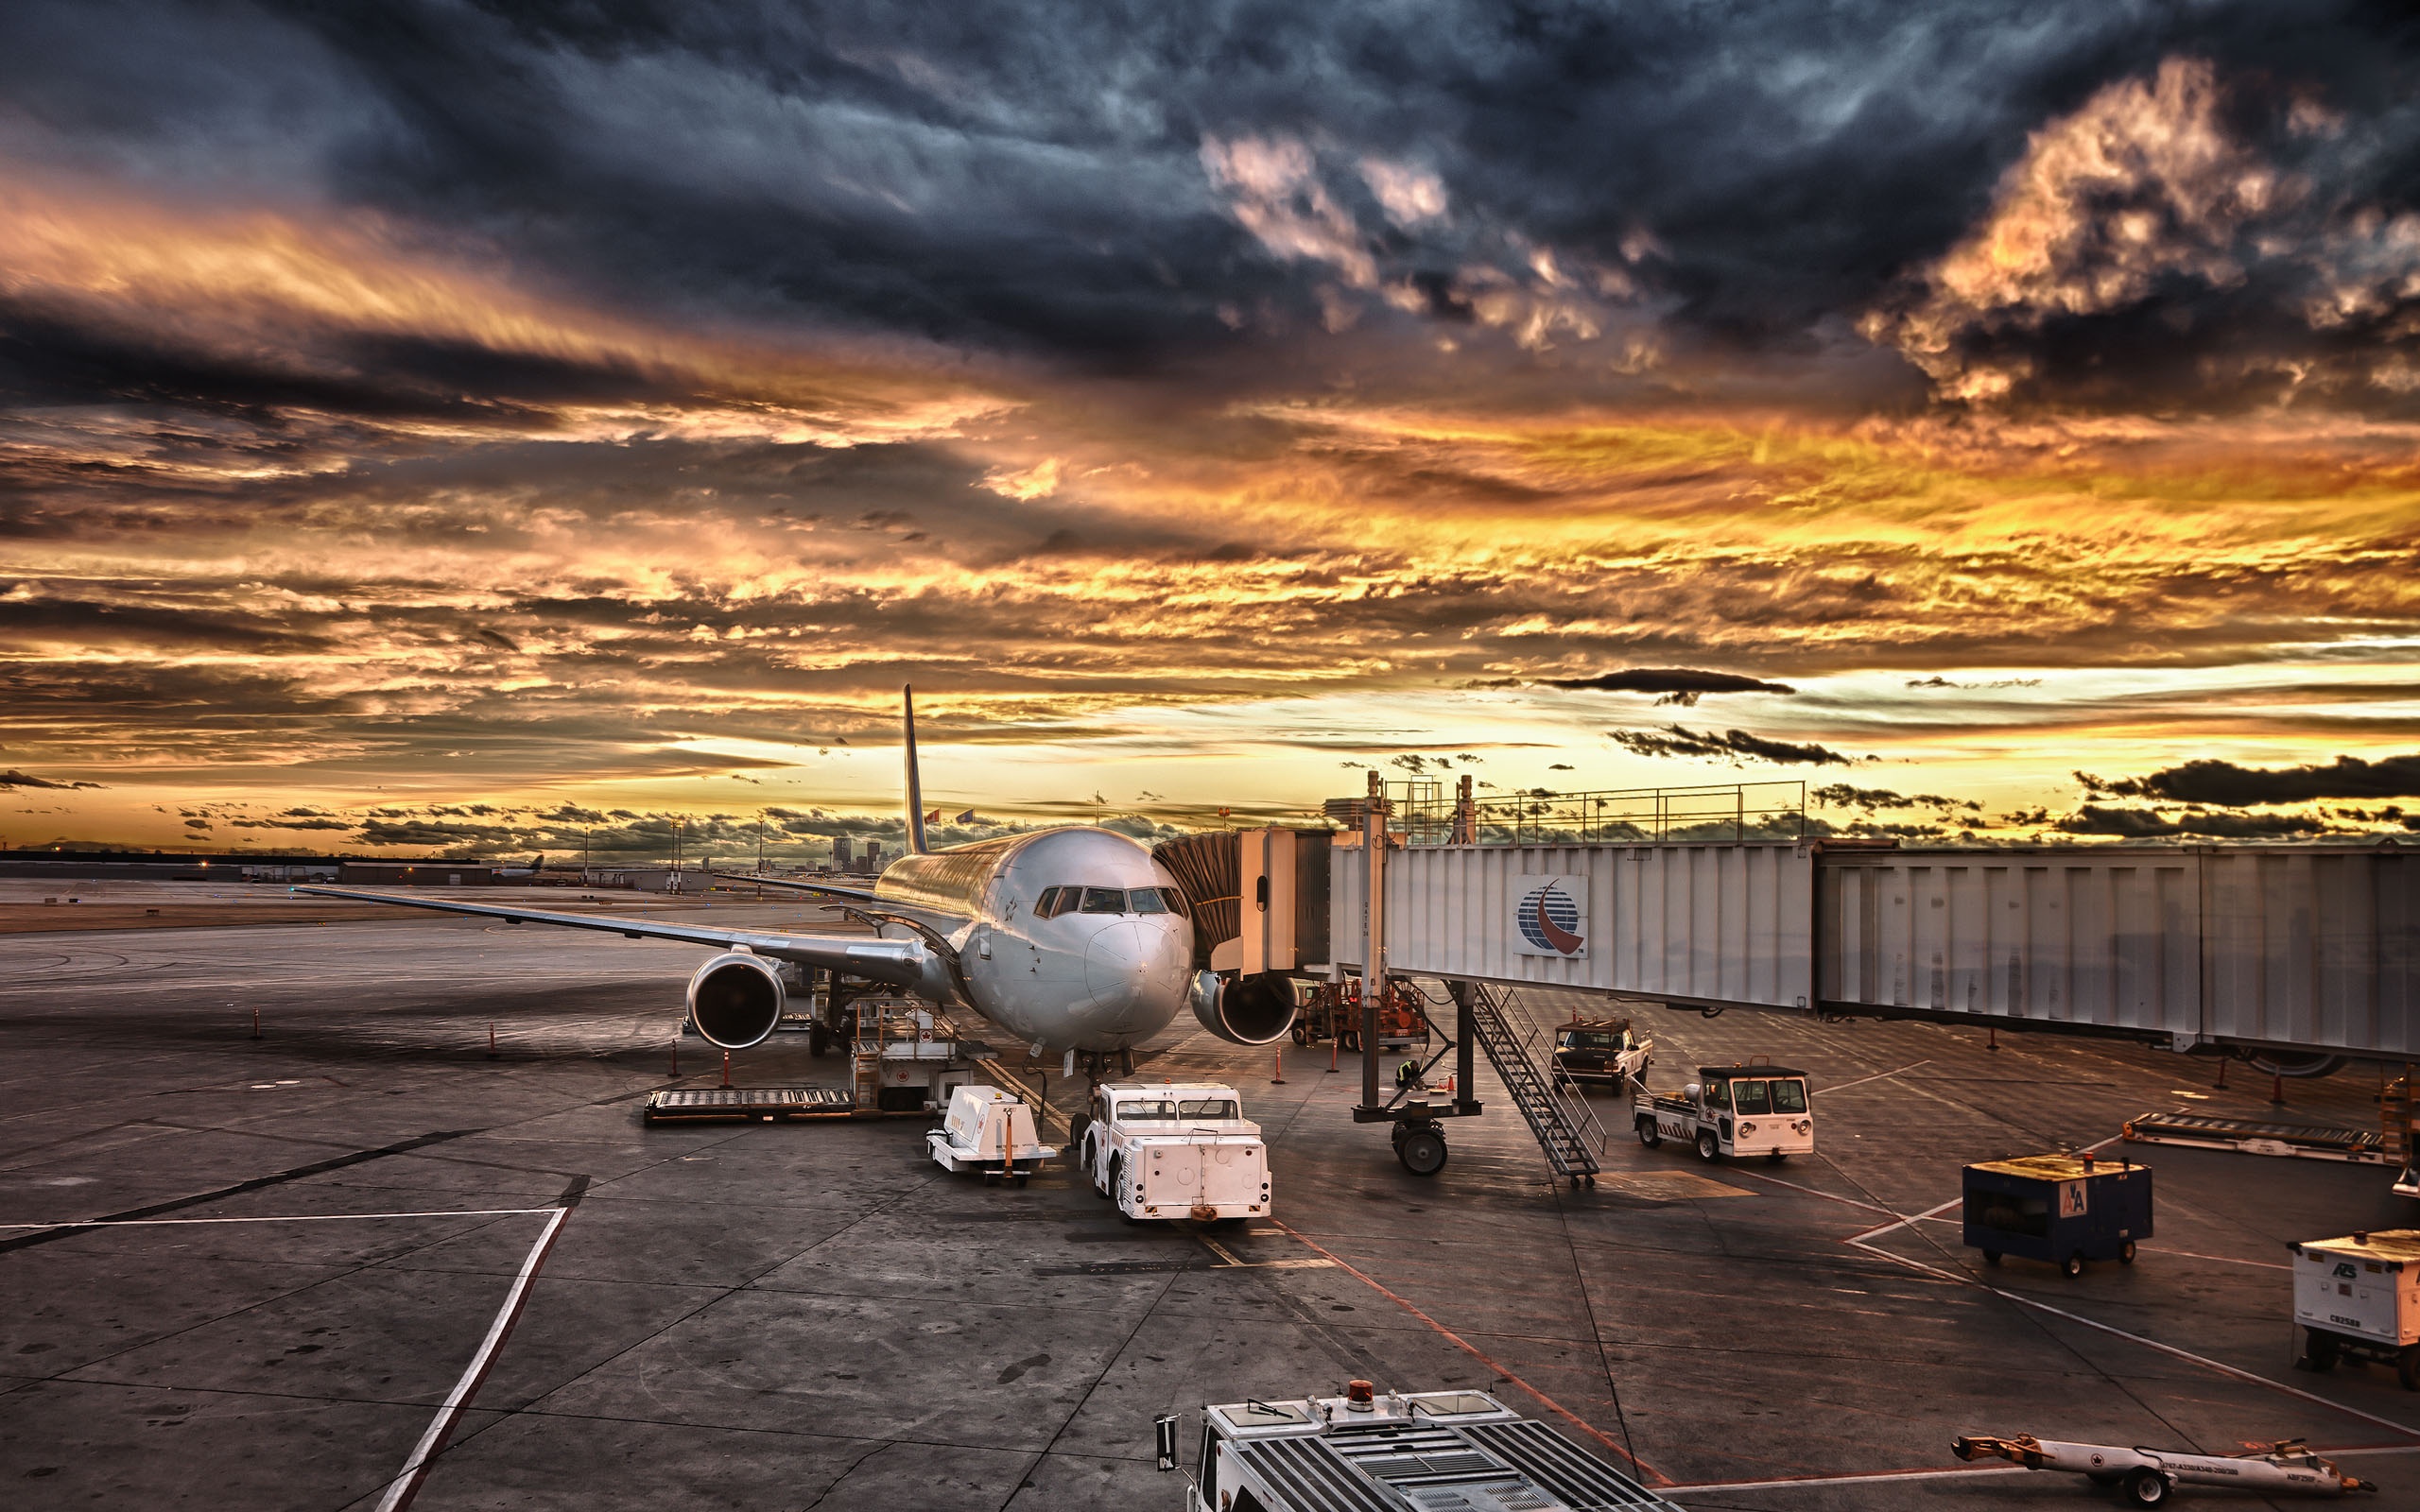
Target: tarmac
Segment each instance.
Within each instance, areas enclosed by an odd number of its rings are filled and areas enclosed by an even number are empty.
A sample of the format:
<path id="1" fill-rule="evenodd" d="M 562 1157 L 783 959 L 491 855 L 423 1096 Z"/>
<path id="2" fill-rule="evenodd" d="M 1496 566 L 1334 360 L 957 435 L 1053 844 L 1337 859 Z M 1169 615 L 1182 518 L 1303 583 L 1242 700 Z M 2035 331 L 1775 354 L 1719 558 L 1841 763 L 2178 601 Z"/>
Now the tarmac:
<path id="1" fill-rule="evenodd" d="M 1560 1184 L 1484 1068 L 1485 1117 L 1448 1124 L 1451 1161 L 1434 1179 L 1403 1171 L 1379 1128 L 1351 1125 L 1359 1065 L 1323 1046 L 1247 1052 L 1179 1023 L 1148 1052 L 1137 1074 L 1231 1079 L 1271 1144 L 1276 1218 L 1237 1231 L 1125 1225 L 1061 1163 L 1020 1191 L 945 1175 L 923 1155 L 921 1119 L 646 1128 L 638 1109 L 654 1089 L 718 1082 L 721 1060 L 676 1029 L 697 948 L 434 917 L 210 926 L 1 933 L 0 1490 L 9 1506 L 375 1508 L 409 1481 L 419 1508 L 1179 1508 L 1184 1485 L 1151 1467 L 1152 1417 L 1221 1401 L 1333 1392 L 1354 1375 L 1403 1389 L 1481 1386 L 1692 1508 L 2030 1508 L 2111 1504 L 2080 1479 L 1956 1462 L 1958 1434 L 2020 1434 L 2220 1452 L 2300 1436 L 2386 1488 L 2373 1505 L 2420 1508 L 2420 1400 L 2374 1365 L 2295 1370 L 2287 1241 L 2420 1224 L 2382 1168 L 2109 1143 L 2130 1115 L 2174 1109 L 2374 1127 L 2378 1067 L 2286 1086 L 2280 1111 L 2267 1077 L 2120 1041 L 1892 1023 L 1635 1007 L 1668 1090 L 1698 1064 L 1761 1055 L 1813 1074 L 1819 1152 L 1783 1165 L 1718 1163 L 1634 1143 L 1624 1106 L 1600 1094 L 1607 1168 L 1593 1189 Z M 2133 1266 L 1985 1265 L 1960 1243 L 1954 1205 L 1962 1162 L 2094 1145 L 2153 1168 L 2157 1230 Z M 731 1059 L 735 1085 L 844 1084 L 845 1065 L 788 1036 Z M 738 920 L 829 927 L 811 906 L 715 903 Z M 1539 1025 L 1605 1005 L 1536 991 L 1521 1006 Z M 1009 1063 L 1068 1108 L 1081 1096 L 1047 1066 Z M 2187 1504 L 2263 1506 L 2256 1497 L 2187 1490 Z M 259 888 L 215 900 L 256 918 Z"/>

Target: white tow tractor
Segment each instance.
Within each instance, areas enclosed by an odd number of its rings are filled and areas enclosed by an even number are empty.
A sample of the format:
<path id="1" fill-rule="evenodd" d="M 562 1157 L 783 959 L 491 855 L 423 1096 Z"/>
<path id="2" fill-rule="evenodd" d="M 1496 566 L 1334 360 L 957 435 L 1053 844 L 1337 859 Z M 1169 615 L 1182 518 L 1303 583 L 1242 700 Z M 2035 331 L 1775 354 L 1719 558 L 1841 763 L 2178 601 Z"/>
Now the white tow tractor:
<path id="1" fill-rule="evenodd" d="M 953 1091 L 942 1127 L 927 1132 L 927 1147 L 934 1160 L 949 1171 L 978 1170 L 987 1185 L 995 1185 L 1006 1179 L 1022 1188 L 1042 1160 L 1058 1156 L 1058 1148 L 1038 1143 L 1031 1109 L 1019 1098 L 991 1086 L 961 1086 Z"/>
<path id="2" fill-rule="evenodd" d="M 1668 1138 L 1694 1147 L 1703 1160 L 1760 1155 L 1776 1163 L 1794 1154 L 1811 1153 L 1815 1146 L 1806 1073 L 1760 1061 L 1699 1068 L 1700 1081 L 1688 1085 L 1680 1096 L 1657 1095 L 1641 1089 L 1634 1101 L 1634 1125 L 1641 1143 L 1652 1148 Z"/>
<path id="3" fill-rule="evenodd" d="M 2214 1456 L 2162 1450 L 2042 1440 L 2029 1434 L 2008 1438 L 1971 1435 L 1955 1439 L 1952 1450 L 1962 1460 L 1997 1457 L 2032 1469 L 2080 1473 L 2101 1485 L 2119 1486 L 2128 1501 L 2139 1506 L 2162 1506 L 2177 1484 L 2221 1486 L 2264 1495 L 2281 1493 L 2335 1496 L 2357 1490 L 2377 1492 L 2378 1486 L 2345 1473 L 2297 1440 L 2283 1441 L 2241 1456 Z"/>
<path id="4" fill-rule="evenodd" d="M 1270 1212 L 1270 1170 L 1258 1125 L 1243 1119 L 1236 1089 L 1221 1084 L 1116 1082 L 1096 1087 L 1088 1114 L 1079 1118 L 1072 1142 L 1097 1194 L 1114 1200 L 1127 1220 L 1238 1220 Z"/>

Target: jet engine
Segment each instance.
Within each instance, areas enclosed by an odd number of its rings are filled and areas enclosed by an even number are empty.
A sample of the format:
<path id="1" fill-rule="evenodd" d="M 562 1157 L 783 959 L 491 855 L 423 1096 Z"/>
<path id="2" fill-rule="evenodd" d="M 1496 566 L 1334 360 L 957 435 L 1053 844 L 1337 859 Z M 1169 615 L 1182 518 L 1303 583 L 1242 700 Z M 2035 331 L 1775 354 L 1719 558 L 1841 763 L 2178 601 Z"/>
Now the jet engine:
<path id="1" fill-rule="evenodd" d="M 1205 1029 L 1228 1042 L 1250 1046 L 1265 1045 L 1288 1036 L 1297 1014 L 1297 1004 L 1290 978 L 1275 972 L 1251 976 L 1224 975 L 1207 971 L 1196 974 L 1189 997 L 1196 1018 Z"/>
<path id="2" fill-rule="evenodd" d="M 716 956 L 704 964 L 692 978 L 687 991 L 688 1016 L 701 1037 L 717 1047 L 735 1050 L 752 1047 L 771 1036 L 785 1010 L 786 991 L 777 963 L 751 954 L 735 952 Z"/>

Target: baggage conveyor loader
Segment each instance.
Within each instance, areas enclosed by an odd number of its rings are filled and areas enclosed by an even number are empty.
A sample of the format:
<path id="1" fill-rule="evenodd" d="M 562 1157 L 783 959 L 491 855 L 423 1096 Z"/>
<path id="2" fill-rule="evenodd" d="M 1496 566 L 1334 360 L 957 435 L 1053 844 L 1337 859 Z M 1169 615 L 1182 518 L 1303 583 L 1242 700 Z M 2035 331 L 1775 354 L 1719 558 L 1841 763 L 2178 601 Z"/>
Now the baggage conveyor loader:
<path id="1" fill-rule="evenodd" d="M 1960 1436 L 1952 1449 L 1962 1461 L 1996 1457 L 2034 1469 L 2059 1470 L 2081 1474 L 2100 1485 L 2119 1486 L 2130 1504 L 2163 1506 L 2177 1485 L 2229 1486 L 2260 1495 L 2288 1494 L 2339 1496 L 2354 1490 L 2377 1492 L 2377 1486 L 2350 1475 L 2310 1451 L 2302 1440 L 2282 1441 L 2238 1456 L 2204 1455 L 2173 1451 L 2043 1440 L 2028 1434 L 2007 1438 L 1980 1435 Z"/>

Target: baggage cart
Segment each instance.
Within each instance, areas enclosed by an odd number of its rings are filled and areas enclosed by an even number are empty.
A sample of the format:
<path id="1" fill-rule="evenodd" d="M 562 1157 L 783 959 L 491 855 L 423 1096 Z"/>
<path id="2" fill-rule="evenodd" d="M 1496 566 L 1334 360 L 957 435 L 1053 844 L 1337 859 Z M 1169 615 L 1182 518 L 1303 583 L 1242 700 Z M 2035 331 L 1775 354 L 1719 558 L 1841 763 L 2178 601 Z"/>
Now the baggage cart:
<path id="1" fill-rule="evenodd" d="M 2005 1254 L 2053 1263 L 2071 1278 L 2081 1274 L 2086 1262 L 2114 1260 L 2132 1264 L 2138 1242 L 2152 1235 L 2152 1180 L 2151 1169 L 2124 1160 L 2049 1154 L 1972 1164 L 1963 1168 L 1963 1242 L 1996 1265 Z"/>

